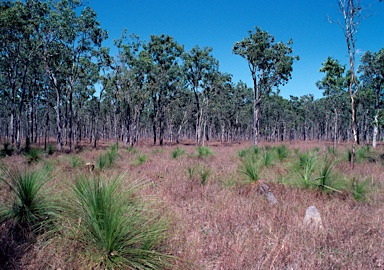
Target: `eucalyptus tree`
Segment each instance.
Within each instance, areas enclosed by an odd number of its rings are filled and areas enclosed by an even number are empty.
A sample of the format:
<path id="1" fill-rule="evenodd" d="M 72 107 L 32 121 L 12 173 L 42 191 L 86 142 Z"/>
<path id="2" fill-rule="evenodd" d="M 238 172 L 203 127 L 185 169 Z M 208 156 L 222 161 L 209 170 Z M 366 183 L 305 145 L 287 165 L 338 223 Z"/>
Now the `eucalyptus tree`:
<path id="1" fill-rule="evenodd" d="M 205 83 L 210 73 L 218 71 L 218 62 L 211 54 L 213 48 L 206 47 L 202 49 L 198 46 L 196 46 L 188 52 L 183 53 L 182 57 L 184 61 L 184 65 L 183 67 L 185 75 L 194 95 L 195 99 L 196 112 L 195 116 L 196 120 L 195 121 L 196 125 L 195 132 L 195 139 L 196 145 L 199 145 L 201 138 L 202 127 L 204 114 L 200 98 Z"/>
<path id="2" fill-rule="evenodd" d="M 246 133 L 247 127 L 252 125 L 252 89 L 248 87 L 245 83 L 241 81 L 235 84 L 230 81 L 230 77 L 227 77 L 227 81 L 224 80 L 220 92 L 213 96 L 212 115 L 213 113 L 218 120 L 220 128 L 220 139 L 222 143 L 231 140 L 237 142 L 239 141 L 240 137 Z"/>
<path id="3" fill-rule="evenodd" d="M 47 12 L 46 5 L 37 1 L 16 2 L 6 1 L 2 1 L 0 8 L 0 44 L 0 66 L 2 71 L 1 75 L 3 84 L 2 87 L 2 95 L 9 101 L 10 115 L 10 135 L 12 145 L 16 140 L 16 148 L 18 153 L 20 152 L 21 140 L 22 117 L 27 99 L 30 95 L 31 88 L 37 84 L 33 76 L 37 73 L 33 70 L 37 67 L 37 63 L 41 62 L 38 53 L 41 46 L 41 41 L 37 38 L 41 29 L 42 20 L 41 19 Z M 29 142 L 28 136 L 26 141 Z"/>
<path id="4" fill-rule="evenodd" d="M 358 84 L 355 72 L 355 66 L 357 49 L 356 48 L 356 35 L 357 33 L 363 18 L 365 9 L 363 7 L 360 0 L 337 0 L 338 5 L 340 14 L 342 18 L 335 22 L 342 28 L 346 43 L 349 60 L 349 73 L 350 77 L 348 80 L 348 90 L 350 99 L 351 113 L 351 127 L 353 135 L 352 154 L 351 159 L 351 163 L 352 167 L 354 166 L 355 150 L 356 144 L 360 144 L 359 137 L 359 133 L 356 116 L 356 105 L 355 99 L 359 89 L 359 84 Z M 332 23 L 334 22 L 328 16 L 328 20 Z"/>
<path id="5" fill-rule="evenodd" d="M 379 129 L 380 118 L 382 118 L 383 95 L 384 93 L 384 49 L 381 49 L 378 53 L 368 51 L 362 56 L 360 61 L 361 63 L 357 72 L 361 72 L 362 74 L 360 78 L 366 88 L 370 88 L 374 92 L 375 98 L 374 105 L 375 111 L 374 115 L 373 130 L 372 145 L 375 149 L 377 145 L 377 137 Z"/>
<path id="6" fill-rule="evenodd" d="M 290 139 L 297 139 L 306 141 L 315 138 L 314 131 L 314 123 L 316 122 L 315 107 L 315 102 L 313 94 L 309 94 L 305 95 L 299 97 L 291 96 L 290 97 L 291 110 L 295 116 L 292 120 L 293 120 L 291 133 L 293 132 Z M 310 131 L 312 131 L 312 135 L 311 137 Z"/>
<path id="7" fill-rule="evenodd" d="M 261 130 L 263 130 L 263 135 L 266 140 L 274 141 L 279 140 L 285 141 L 289 125 L 292 121 L 292 118 L 290 114 L 291 108 L 289 101 L 280 96 L 278 92 L 266 96 L 262 105 L 262 110 L 264 116 L 261 122 Z"/>
<path id="8" fill-rule="evenodd" d="M 100 47 L 102 42 L 107 36 L 107 32 L 100 27 L 96 14 L 90 7 L 84 7 L 81 1 L 77 0 L 61 0 L 63 1 L 50 2 L 50 11 L 49 15 L 45 21 L 43 31 L 43 50 L 45 70 L 56 92 L 56 125 L 58 149 L 62 150 L 62 120 L 61 107 L 63 103 L 63 97 L 66 97 L 65 103 L 68 105 L 68 115 L 65 115 L 68 122 L 68 139 L 70 151 L 72 149 L 73 131 L 73 119 L 74 115 L 73 106 L 73 95 L 76 85 L 84 74 L 84 70 L 95 70 L 89 67 L 96 55 L 95 50 Z"/>
<path id="9" fill-rule="evenodd" d="M 127 145 L 128 142 L 132 145 L 138 142 L 138 137 L 140 130 L 140 120 L 144 109 L 147 104 L 150 97 L 149 89 L 151 85 L 151 74 L 154 64 L 145 42 L 141 40 L 138 36 L 131 34 L 128 39 L 126 35 L 125 29 L 121 38 L 114 42 L 118 49 L 118 58 L 119 64 L 124 73 L 124 85 L 122 95 L 123 104 L 125 109 L 124 115 L 124 119 L 126 134 L 125 142 Z"/>
<path id="10" fill-rule="evenodd" d="M 201 120 L 202 124 L 202 145 L 204 145 L 206 141 L 210 140 L 212 134 L 212 130 L 214 125 L 214 115 L 223 116 L 225 110 L 223 107 L 221 111 L 217 103 L 224 104 L 223 100 L 230 87 L 232 75 L 225 73 L 221 72 L 217 70 L 217 71 L 209 73 L 205 78 L 203 83 L 204 87 L 200 94 L 201 96 L 201 106 L 202 116 Z"/>
<path id="11" fill-rule="evenodd" d="M 317 87 L 321 90 L 323 90 L 323 94 L 328 102 L 334 113 L 334 134 L 333 138 L 334 146 L 335 148 L 337 143 L 338 125 L 338 121 L 339 111 L 344 105 L 340 97 L 344 94 L 345 78 L 343 75 L 345 70 L 345 66 L 340 65 L 339 61 L 328 57 L 326 61 L 322 63 L 322 66 L 319 71 L 326 74 L 325 75 L 322 80 L 316 83 Z"/>
<path id="12" fill-rule="evenodd" d="M 156 144 L 157 138 L 157 128 L 159 131 L 159 144 L 163 146 L 165 127 L 165 114 L 166 108 L 169 104 L 169 98 L 173 91 L 177 90 L 176 84 L 177 85 L 181 75 L 180 61 L 181 61 L 180 57 L 184 50 L 183 46 L 179 45 L 172 37 L 163 34 L 159 36 L 151 35 L 150 40 L 144 48 L 150 57 L 150 68 L 148 85 L 151 92 L 153 111 L 153 132 L 154 144 Z"/>
<path id="13" fill-rule="evenodd" d="M 234 53 L 246 59 L 253 79 L 254 97 L 254 107 L 253 140 L 254 145 L 258 145 L 259 129 L 260 107 L 263 97 L 271 92 L 273 87 L 278 87 L 279 85 L 287 83 L 291 77 L 293 61 L 300 58 L 297 56 L 292 56 L 293 49 L 289 46 L 293 43 L 290 39 L 287 44 L 280 42 L 274 43 L 274 37 L 267 32 L 262 30 L 257 26 L 254 31 L 249 31 L 249 36 L 238 42 L 235 42 L 233 49 Z"/>

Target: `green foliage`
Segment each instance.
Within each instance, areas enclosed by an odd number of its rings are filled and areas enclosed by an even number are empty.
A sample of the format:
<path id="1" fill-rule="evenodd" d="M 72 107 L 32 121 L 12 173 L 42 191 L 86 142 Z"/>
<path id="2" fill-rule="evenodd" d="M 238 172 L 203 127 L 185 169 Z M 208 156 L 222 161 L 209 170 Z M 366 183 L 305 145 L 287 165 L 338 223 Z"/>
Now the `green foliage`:
<path id="1" fill-rule="evenodd" d="M 101 156 L 100 154 L 96 161 L 96 164 L 99 169 L 100 170 L 104 170 L 102 169 L 108 165 L 108 159 L 106 155 L 105 154 L 101 154 Z"/>
<path id="2" fill-rule="evenodd" d="M 130 145 L 131 146 L 128 146 L 126 150 L 127 150 L 128 153 L 132 153 L 131 152 L 135 153 L 135 151 L 134 147 Z"/>
<path id="3" fill-rule="evenodd" d="M 201 180 L 200 184 L 203 185 L 205 185 L 207 183 L 209 176 L 211 173 L 211 172 L 209 168 L 205 166 L 201 166 L 199 169 L 199 172 Z"/>
<path id="4" fill-rule="evenodd" d="M 118 157 L 119 157 L 118 148 L 117 144 L 112 144 L 107 151 L 99 156 L 96 162 L 97 165 L 100 170 L 104 169 L 103 168 L 112 166 L 115 162 Z"/>
<path id="5" fill-rule="evenodd" d="M 314 171 L 317 160 L 316 155 L 312 152 L 305 152 L 303 153 L 298 153 L 298 162 L 295 167 L 295 170 L 297 174 L 298 174 L 303 185 L 307 187 L 311 184 L 311 178 Z"/>
<path id="6" fill-rule="evenodd" d="M 272 166 L 274 163 L 274 154 L 272 150 L 270 149 L 271 150 L 264 149 L 262 157 L 262 164 L 263 166 L 268 167 Z"/>
<path id="7" fill-rule="evenodd" d="M 156 205 L 139 199 L 134 193 L 146 183 L 138 181 L 123 187 L 121 183 L 123 176 L 109 178 L 78 176 L 75 180 L 70 193 L 66 196 L 67 200 L 63 204 L 63 211 L 59 214 L 63 226 L 59 228 L 65 237 L 76 245 L 81 247 L 82 252 L 76 255 L 83 258 L 84 263 L 90 263 L 92 268 L 105 269 L 163 269 L 169 267 L 172 257 L 161 252 L 168 224 L 165 216 L 156 210 Z M 88 269 L 90 265 L 85 265 Z"/>
<path id="8" fill-rule="evenodd" d="M 71 155 L 68 157 L 71 167 L 73 168 L 77 168 L 83 166 L 84 163 L 82 159 L 77 155 Z"/>
<path id="9" fill-rule="evenodd" d="M 196 168 L 194 167 L 192 167 L 188 166 L 187 169 L 187 171 L 189 179 L 192 179 L 195 174 L 195 172 Z"/>
<path id="10" fill-rule="evenodd" d="M 254 146 L 252 147 L 253 151 L 253 153 L 255 156 L 259 156 L 258 155 L 260 152 L 260 148 L 256 146 Z"/>
<path id="11" fill-rule="evenodd" d="M 337 149 L 334 147 L 327 147 L 327 153 L 335 156 L 337 155 Z"/>
<path id="12" fill-rule="evenodd" d="M 108 165 L 112 165 L 119 156 L 118 152 L 117 147 L 111 147 L 105 154 L 107 159 Z"/>
<path id="13" fill-rule="evenodd" d="M 318 179 L 319 181 L 319 185 L 318 183 L 319 188 L 323 190 L 323 192 L 326 188 L 330 188 L 330 183 L 331 185 L 332 178 L 331 173 L 332 175 L 332 169 L 334 165 L 332 160 L 325 157 L 323 163 L 323 165 L 320 170 Z"/>
<path id="14" fill-rule="evenodd" d="M 213 154 L 213 153 L 208 147 L 202 146 L 198 146 L 197 149 L 197 154 L 199 157 L 206 158 L 209 156 Z"/>
<path id="15" fill-rule="evenodd" d="M 366 146 L 358 147 L 356 148 L 355 157 L 355 162 L 357 163 L 361 163 L 366 161 L 374 163 L 375 161 L 376 163 L 379 158 L 378 159 L 378 155 L 376 152 L 372 151 L 369 145 L 364 145 Z M 347 154 L 347 158 L 345 158 L 349 161 L 351 161 L 352 155 L 352 150 L 350 149 L 348 149 Z"/>
<path id="16" fill-rule="evenodd" d="M 243 149 L 238 151 L 238 155 L 241 159 L 242 158 L 246 157 L 249 153 L 249 149 Z"/>
<path id="17" fill-rule="evenodd" d="M 26 159 L 29 164 L 34 163 L 35 163 L 41 160 L 42 156 L 42 150 L 38 148 L 30 148 L 29 151 L 24 154 L 24 155 Z"/>
<path id="18" fill-rule="evenodd" d="M 258 165 L 250 158 L 246 158 L 248 159 L 243 160 L 240 168 L 240 172 L 247 177 L 247 181 L 254 183 L 258 181 L 259 179 L 259 170 Z"/>
<path id="19" fill-rule="evenodd" d="M 174 159 L 176 159 L 181 156 L 184 155 L 185 151 L 185 149 L 177 147 L 176 149 L 171 152 L 171 157 Z"/>
<path id="20" fill-rule="evenodd" d="M 359 182 L 355 177 L 352 182 L 352 194 L 355 200 L 361 202 L 359 201 L 364 201 L 367 199 L 367 195 L 369 191 L 369 179 Z"/>
<path id="21" fill-rule="evenodd" d="M 22 234 L 33 232 L 39 233 L 39 232 L 43 231 L 53 215 L 55 209 L 52 194 L 49 194 L 46 184 L 50 181 L 51 177 L 50 173 L 51 171 L 50 167 L 40 167 L 33 169 L 29 168 L 25 170 L 14 167 L 1 166 L 2 175 L 0 179 L 9 189 L 9 193 L 6 197 L 4 202 L 1 203 L 0 208 L 0 222 L 4 222 L 6 220 L 12 220 L 16 228 L 22 232 Z"/>
<path id="22" fill-rule="evenodd" d="M 137 166 L 139 166 L 145 163 L 146 163 L 146 162 L 148 158 L 145 154 L 139 153 L 138 153 L 136 157 L 132 162 L 132 165 Z"/>
<path id="23" fill-rule="evenodd" d="M 276 149 L 277 156 L 280 162 L 281 161 L 282 161 L 286 159 L 289 155 L 289 151 L 287 147 L 285 146 L 287 145 L 280 145 L 282 146 L 278 146 L 274 149 Z"/>

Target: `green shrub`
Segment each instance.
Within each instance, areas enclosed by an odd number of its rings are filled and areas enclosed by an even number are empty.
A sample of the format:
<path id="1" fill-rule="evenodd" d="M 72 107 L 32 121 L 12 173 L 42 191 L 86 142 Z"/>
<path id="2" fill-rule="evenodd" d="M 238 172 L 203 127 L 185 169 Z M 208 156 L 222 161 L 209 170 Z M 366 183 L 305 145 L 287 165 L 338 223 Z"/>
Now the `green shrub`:
<path id="1" fill-rule="evenodd" d="M 63 227 L 60 228 L 64 236 L 75 245 L 81 247 L 82 252 L 78 254 L 84 263 L 86 268 L 115 269 L 170 269 L 170 262 L 172 257 L 162 252 L 163 248 L 163 241 L 166 236 L 168 223 L 164 215 L 157 211 L 154 202 L 150 203 L 139 199 L 134 193 L 146 183 L 136 182 L 122 186 L 123 175 L 112 178 L 79 176 L 75 179 L 75 183 L 72 187 L 67 201 L 63 203 L 64 207 L 60 215 Z"/>

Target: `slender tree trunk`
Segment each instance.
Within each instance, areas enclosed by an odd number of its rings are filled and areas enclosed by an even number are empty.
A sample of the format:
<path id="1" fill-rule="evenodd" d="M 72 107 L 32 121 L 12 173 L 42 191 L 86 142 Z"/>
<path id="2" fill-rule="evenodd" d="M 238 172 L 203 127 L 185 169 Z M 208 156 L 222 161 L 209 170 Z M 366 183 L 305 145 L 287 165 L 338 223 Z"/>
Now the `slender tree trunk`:
<path id="1" fill-rule="evenodd" d="M 378 117 L 379 119 L 379 108 L 378 110 L 377 108 L 376 113 L 374 117 L 373 129 L 373 133 L 372 144 L 373 148 L 376 148 L 377 146 L 377 139 L 379 122 Z"/>
<path id="2" fill-rule="evenodd" d="M 56 135 L 57 141 L 58 151 L 62 151 L 62 131 L 61 112 L 61 92 L 56 86 L 56 108 L 55 106 L 56 114 Z"/>
<path id="3" fill-rule="evenodd" d="M 259 120 L 260 100 L 260 95 L 259 90 L 260 90 L 257 83 L 256 71 L 252 71 L 252 75 L 254 86 L 254 101 L 253 124 L 253 145 L 256 146 L 258 145 L 259 135 Z"/>
<path id="4" fill-rule="evenodd" d="M 334 115 L 335 113 L 334 118 L 334 138 L 333 147 L 335 150 L 337 143 L 337 139 L 338 123 L 338 113 L 336 108 L 334 108 Z"/>
<path id="5" fill-rule="evenodd" d="M 69 125 L 68 130 L 69 128 L 68 134 L 69 152 L 72 152 L 72 148 L 73 130 L 73 93 L 72 86 L 70 86 L 69 101 Z"/>

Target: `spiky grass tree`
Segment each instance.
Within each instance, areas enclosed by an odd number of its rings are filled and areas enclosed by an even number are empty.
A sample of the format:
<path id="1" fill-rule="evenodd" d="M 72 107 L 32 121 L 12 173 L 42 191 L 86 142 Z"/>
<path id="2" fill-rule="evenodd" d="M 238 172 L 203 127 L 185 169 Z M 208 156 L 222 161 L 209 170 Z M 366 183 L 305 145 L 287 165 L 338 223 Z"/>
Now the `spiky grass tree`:
<path id="1" fill-rule="evenodd" d="M 46 186 L 51 179 L 51 169 L 47 166 L 43 167 L 22 169 L 15 167 L 7 167 L 2 164 L 1 169 L 2 173 L 0 179 L 8 187 L 9 193 L 5 195 L 5 200 L 0 205 L 0 221 L 3 222 L 9 220 L 13 222 L 15 230 L 21 233 L 22 237 L 26 236 L 31 233 L 39 233 L 43 231 L 50 222 L 55 212 L 55 206 L 54 199 Z"/>
<path id="2" fill-rule="evenodd" d="M 311 184 L 312 179 L 311 179 L 316 167 L 317 159 L 317 158 L 314 152 L 306 152 L 302 153 L 298 153 L 298 162 L 296 165 L 294 169 L 299 176 L 301 184 L 306 187 L 309 187 Z"/>
<path id="3" fill-rule="evenodd" d="M 287 147 L 285 146 L 287 145 L 282 145 L 277 147 L 276 146 L 276 150 L 277 156 L 280 162 L 281 161 L 282 161 L 289 157 L 289 151 Z"/>
<path id="4" fill-rule="evenodd" d="M 31 148 L 25 153 L 25 157 L 28 163 L 30 164 L 35 163 L 41 160 L 43 152 L 41 149 L 37 148 Z"/>
<path id="5" fill-rule="evenodd" d="M 334 164 L 332 160 L 326 157 L 325 157 L 323 161 L 323 165 L 320 169 L 319 175 L 318 179 L 319 181 L 318 185 L 321 190 L 330 189 L 330 183 L 332 180 L 332 171 Z"/>
<path id="6" fill-rule="evenodd" d="M 196 149 L 198 157 L 205 158 L 206 158 L 211 155 L 213 154 L 213 153 L 210 148 L 209 148 L 205 146 L 198 146 Z"/>
<path id="7" fill-rule="evenodd" d="M 185 151 L 185 149 L 177 147 L 176 149 L 171 152 L 171 157 L 174 159 L 176 159 L 181 156 L 184 155 Z"/>
<path id="8" fill-rule="evenodd" d="M 85 267 L 90 267 L 100 269 L 163 269 L 170 266 L 171 256 L 161 252 L 167 226 L 166 220 L 159 213 L 154 211 L 155 207 L 138 199 L 134 194 L 143 184 L 142 182 L 135 182 L 124 189 L 122 183 L 123 176 L 113 178 L 86 176 L 78 176 L 71 188 L 70 195 L 66 196 L 69 200 L 65 203 L 61 216 L 63 227 L 63 232 L 72 243 L 81 246 L 83 251 L 80 259 L 86 263 Z"/>
<path id="9" fill-rule="evenodd" d="M 259 179 L 259 168 L 255 161 L 251 158 L 247 158 L 242 161 L 242 164 L 240 168 L 240 173 L 241 173 L 245 176 L 246 176 L 248 182 L 253 183 L 257 183 L 257 182 Z"/>

